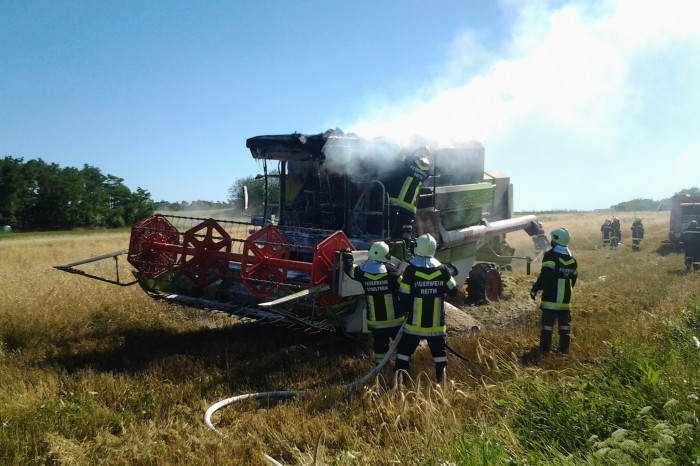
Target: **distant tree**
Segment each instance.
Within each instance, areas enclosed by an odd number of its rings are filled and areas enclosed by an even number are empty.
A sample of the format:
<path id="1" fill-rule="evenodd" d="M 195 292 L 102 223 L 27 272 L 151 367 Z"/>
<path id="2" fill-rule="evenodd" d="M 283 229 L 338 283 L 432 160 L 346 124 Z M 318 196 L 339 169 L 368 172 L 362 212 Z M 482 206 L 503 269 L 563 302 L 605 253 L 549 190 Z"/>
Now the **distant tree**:
<path id="1" fill-rule="evenodd" d="M 657 210 L 662 201 L 655 201 L 651 199 L 642 199 L 640 198 L 629 201 L 624 202 L 611 206 L 615 211 L 624 211 L 628 212 L 641 211 L 653 211 Z"/>
<path id="2" fill-rule="evenodd" d="M 73 167 L 62 168 L 56 164 L 47 164 L 42 159 L 32 160 L 24 163 L 23 159 L 5 157 L 0 163 L 0 218 L 3 224 L 9 224 L 20 231 L 60 229 L 69 229 L 79 227 L 117 227 L 130 224 L 139 219 L 152 215 L 154 208 L 153 203 L 148 192 L 140 188 L 133 194 L 123 183 L 123 179 L 109 175 L 105 176 L 97 168 L 86 165 L 80 170 Z"/>
<path id="3" fill-rule="evenodd" d="M 171 202 L 162 200 L 154 204 L 155 210 L 173 212 L 191 210 L 204 210 L 223 209 L 232 208 L 231 204 L 227 202 L 198 200 L 190 202 L 186 201 L 178 202 Z"/>
<path id="4" fill-rule="evenodd" d="M 23 159 L 17 159 L 10 157 L 6 157 L 0 160 L 0 226 L 4 225 L 17 226 L 17 221 L 15 209 L 18 204 L 21 195 L 26 185 L 24 181 Z"/>
<path id="5" fill-rule="evenodd" d="M 100 226 L 105 225 L 106 212 L 107 208 L 107 194 L 104 188 L 106 177 L 102 174 L 98 168 L 85 164 L 81 171 L 83 186 L 83 197 L 80 208 L 80 214 L 79 225 L 84 226 Z"/>
<path id="6" fill-rule="evenodd" d="M 263 205 L 265 197 L 265 182 L 264 178 L 258 178 L 250 176 L 241 178 L 235 180 L 233 185 L 229 188 L 228 195 L 228 199 L 230 204 L 237 208 L 243 209 L 244 203 L 244 187 L 247 188 L 248 198 L 248 207 L 252 214 L 259 214 L 263 212 Z M 270 205 L 277 204 L 279 197 L 279 178 L 274 171 L 268 178 L 268 190 L 267 195 Z"/>
<path id="7" fill-rule="evenodd" d="M 692 195 L 700 193 L 700 189 L 699 189 L 696 187 L 690 187 L 692 188 L 683 189 L 677 193 L 675 194 L 682 194 L 680 195 L 690 194 Z"/>

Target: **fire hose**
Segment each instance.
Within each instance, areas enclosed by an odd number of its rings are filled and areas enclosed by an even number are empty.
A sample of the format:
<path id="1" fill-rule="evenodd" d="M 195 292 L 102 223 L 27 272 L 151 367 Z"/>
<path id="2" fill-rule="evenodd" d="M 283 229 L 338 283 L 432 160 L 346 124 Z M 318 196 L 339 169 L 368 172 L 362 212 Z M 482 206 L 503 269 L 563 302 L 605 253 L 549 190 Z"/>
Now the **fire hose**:
<path id="1" fill-rule="evenodd" d="M 211 418 L 214 413 L 224 407 L 245 399 L 285 399 L 292 398 L 314 390 L 312 389 L 297 391 L 275 391 L 251 393 L 239 395 L 224 399 L 210 406 L 207 410 L 204 416 L 204 422 L 207 427 L 221 437 L 226 436 L 212 424 Z M 387 353 L 371 371 L 361 378 L 344 386 L 349 390 L 351 390 L 365 383 L 378 375 L 388 362 L 395 351 L 403 334 L 405 325 L 404 321 L 397 333 Z"/>
<path id="2" fill-rule="evenodd" d="M 446 342 L 445 345 L 446 349 L 459 359 L 465 362 L 475 365 L 477 365 L 478 364 L 474 361 L 462 355 L 449 346 Z"/>
<path id="3" fill-rule="evenodd" d="M 204 422 L 207 427 L 221 437 L 225 436 L 220 430 L 216 429 L 211 420 L 212 415 L 217 411 L 231 404 L 247 399 L 286 399 L 295 397 L 313 390 L 308 388 L 307 390 L 295 391 L 288 390 L 281 391 L 258 392 L 239 395 L 224 399 L 210 406 L 205 413 L 204 418 Z M 376 366 L 368 373 L 355 381 L 345 385 L 349 391 L 364 384 L 378 375 L 380 371 L 384 368 L 389 361 L 396 350 L 403 334 L 406 321 L 404 321 L 397 333 L 388 351 Z M 460 354 L 445 343 L 446 349 L 462 361 L 476 365 L 476 362 Z"/>

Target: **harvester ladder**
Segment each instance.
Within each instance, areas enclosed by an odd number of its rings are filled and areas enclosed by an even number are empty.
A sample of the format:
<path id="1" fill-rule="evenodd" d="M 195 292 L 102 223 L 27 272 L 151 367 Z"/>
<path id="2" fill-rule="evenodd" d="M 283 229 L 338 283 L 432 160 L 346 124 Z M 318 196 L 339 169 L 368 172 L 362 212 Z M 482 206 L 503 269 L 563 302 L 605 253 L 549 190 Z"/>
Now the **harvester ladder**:
<path id="1" fill-rule="evenodd" d="M 389 201 L 388 194 L 384 185 L 381 181 L 374 179 L 366 186 L 352 210 L 353 218 L 353 226 L 360 235 L 367 234 L 367 222 L 379 216 L 382 229 L 380 236 L 384 238 L 388 237 L 390 232 L 389 217 Z M 381 205 L 379 210 L 371 210 L 372 195 L 377 187 L 381 191 Z"/>

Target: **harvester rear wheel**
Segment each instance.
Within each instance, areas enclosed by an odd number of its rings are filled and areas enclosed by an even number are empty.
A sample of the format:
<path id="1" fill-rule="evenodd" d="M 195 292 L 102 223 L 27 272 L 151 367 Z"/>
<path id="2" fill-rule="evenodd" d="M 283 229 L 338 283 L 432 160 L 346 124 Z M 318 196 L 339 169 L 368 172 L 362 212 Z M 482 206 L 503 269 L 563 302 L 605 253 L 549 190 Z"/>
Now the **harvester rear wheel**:
<path id="1" fill-rule="evenodd" d="M 503 290 L 503 285 L 500 273 L 496 267 L 492 264 L 484 263 L 479 263 L 474 266 L 470 272 L 467 282 L 467 296 L 469 301 L 474 304 L 485 304 L 489 302 L 495 302 L 499 300 Z"/>

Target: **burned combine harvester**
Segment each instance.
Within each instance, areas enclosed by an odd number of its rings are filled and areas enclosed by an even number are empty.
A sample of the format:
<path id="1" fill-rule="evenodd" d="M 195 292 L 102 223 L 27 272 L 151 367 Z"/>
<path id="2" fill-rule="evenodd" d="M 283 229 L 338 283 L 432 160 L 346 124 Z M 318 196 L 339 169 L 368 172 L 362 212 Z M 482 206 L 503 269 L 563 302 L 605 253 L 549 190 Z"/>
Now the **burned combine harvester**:
<path id="1" fill-rule="evenodd" d="M 484 170 L 484 148 L 476 142 L 457 148 L 432 150 L 429 155 L 429 175 L 419 192 L 411 238 L 395 234 L 398 220 L 390 199 L 392 190 L 403 181 L 404 157 L 416 148 L 401 148 L 385 140 L 366 140 L 337 130 L 315 135 L 294 134 L 252 137 L 246 143 L 255 160 L 261 161 L 265 172 L 260 177 L 267 193 L 274 182 L 280 190 L 278 198 L 265 200 L 259 221 L 247 222 L 156 215 L 133 226 L 127 255 L 137 282 L 153 298 L 171 303 L 226 313 L 239 317 L 272 323 L 298 324 L 307 329 L 339 329 L 353 334 L 365 330 L 362 286 L 345 276 L 339 266 L 340 250 L 351 248 L 357 262 L 365 261 L 372 241 L 386 240 L 395 259 L 404 262 L 410 258 L 415 237 L 430 232 L 439 242 L 436 258 L 451 265 L 457 281 L 468 285 L 470 299 L 477 301 L 497 300 L 503 288 L 498 266 L 510 263 L 514 251 L 505 241 L 505 233 L 522 230 L 541 240 L 542 227 L 534 216 L 512 218 L 512 186 L 508 177 Z M 56 268 L 76 273 L 81 261 Z"/>

